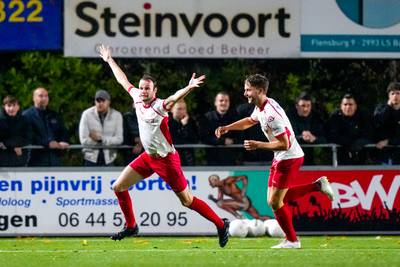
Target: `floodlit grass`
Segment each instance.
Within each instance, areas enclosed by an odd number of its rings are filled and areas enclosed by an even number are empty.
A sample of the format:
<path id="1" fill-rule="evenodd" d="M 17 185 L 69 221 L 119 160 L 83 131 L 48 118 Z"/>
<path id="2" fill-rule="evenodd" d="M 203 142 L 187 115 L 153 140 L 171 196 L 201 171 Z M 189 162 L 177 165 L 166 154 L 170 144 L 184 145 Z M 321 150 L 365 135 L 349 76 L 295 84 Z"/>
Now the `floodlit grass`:
<path id="1" fill-rule="evenodd" d="M 276 244 L 281 240 L 267 237 L 259 238 L 231 238 L 227 246 L 223 249 L 219 248 L 216 237 L 145 237 L 129 238 L 119 242 L 115 242 L 107 238 L 0 238 L 0 266 L 119 266 L 259 266 L 353 266 L 357 267 L 376 266 L 400 266 L 400 236 L 364 237 L 338 237 L 301 237 L 303 249 L 298 250 L 273 250 L 269 247 Z"/>

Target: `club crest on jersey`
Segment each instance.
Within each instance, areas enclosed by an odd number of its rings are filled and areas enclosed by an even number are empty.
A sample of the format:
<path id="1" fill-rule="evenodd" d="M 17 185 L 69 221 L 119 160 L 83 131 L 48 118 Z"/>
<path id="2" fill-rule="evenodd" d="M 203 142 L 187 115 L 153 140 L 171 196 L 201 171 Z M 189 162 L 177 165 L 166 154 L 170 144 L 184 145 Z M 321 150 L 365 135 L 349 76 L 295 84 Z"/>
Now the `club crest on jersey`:
<path id="1" fill-rule="evenodd" d="M 154 119 L 144 119 L 145 122 L 151 124 L 153 124 L 157 122 L 156 119 L 152 118 Z"/>
<path id="2" fill-rule="evenodd" d="M 269 122 L 270 122 L 274 121 L 274 117 L 273 116 L 269 116 L 267 120 Z"/>

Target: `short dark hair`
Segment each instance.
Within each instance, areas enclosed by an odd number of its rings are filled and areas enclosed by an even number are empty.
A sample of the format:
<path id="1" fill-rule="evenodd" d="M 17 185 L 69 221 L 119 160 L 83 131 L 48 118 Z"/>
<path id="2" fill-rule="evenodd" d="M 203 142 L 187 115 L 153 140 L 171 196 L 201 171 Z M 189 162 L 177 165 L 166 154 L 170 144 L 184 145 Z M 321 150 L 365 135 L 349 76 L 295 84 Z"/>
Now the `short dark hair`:
<path id="1" fill-rule="evenodd" d="M 3 105 L 12 104 L 19 104 L 19 102 L 16 97 L 15 97 L 11 95 L 7 95 L 3 100 Z"/>
<path id="2" fill-rule="evenodd" d="M 297 103 L 301 100 L 308 101 L 312 101 L 312 100 L 310 96 L 307 92 L 301 92 L 297 98 L 296 99 L 296 103 Z"/>
<path id="3" fill-rule="evenodd" d="M 387 93 L 390 93 L 392 91 L 400 91 L 400 82 L 393 82 L 389 83 L 389 84 L 387 88 Z"/>
<path id="4" fill-rule="evenodd" d="M 215 95 L 215 99 L 218 95 L 228 96 L 226 97 L 230 98 L 230 95 L 225 91 L 220 91 Z"/>
<path id="5" fill-rule="evenodd" d="M 147 81 L 149 80 L 153 82 L 155 89 L 157 86 L 157 82 L 155 78 L 151 75 L 147 73 L 144 73 L 142 77 L 141 76 L 141 80 L 147 80 Z"/>
<path id="6" fill-rule="evenodd" d="M 352 93 L 347 93 L 342 97 L 342 101 L 344 99 L 354 99 L 355 102 L 358 103 L 357 99 L 355 97 Z"/>
<path id="7" fill-rule="evenodd" d="M 247 82 L 252 86 L 263 89 L 263 91 L 267 92 L 269 85 L 269 80 L 264 76 L 260 74 L 255 74 L 253 75 L 248 75 L 246 78 L 245 82 Z"/>

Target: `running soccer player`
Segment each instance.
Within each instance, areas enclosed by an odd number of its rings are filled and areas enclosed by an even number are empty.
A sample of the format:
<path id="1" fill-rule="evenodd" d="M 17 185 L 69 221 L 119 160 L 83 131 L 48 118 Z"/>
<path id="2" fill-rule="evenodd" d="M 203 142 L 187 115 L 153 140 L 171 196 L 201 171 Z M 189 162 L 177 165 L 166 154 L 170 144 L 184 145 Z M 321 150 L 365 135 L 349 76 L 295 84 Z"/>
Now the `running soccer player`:
<path id="1" fill-rule="evenodd" d="M 250 117 L 244 118 L 226 126 L 219 127 L 214 131 L 218 138 L 222 135 L 232 130 L 244 130 L 260 122 L 261 128 L 269 142 L 249 140 L 244 140 L 244 148 L 247 150 L 264 149 L 274 151 L 274 158 L 270 170 L 270 174 L 268 182 L 268 204 L 270 205 L 279 224 L 285 233 L 286 237 L 281 243 L 271 248 L 301 248 L 301 244 L 297 237 L 292 221 L 292 215 L 289 208 L 286 203 L 312 192 L 320 191 L 328 196 L 330 200 L 333 200 L 333 191 L 328 180 L 325 176 L 319 178 L 314 183 L 298 186 L 293 186 L 301 166 L 303 162 L 304 154 L 300 146 L 297 142 L 290 122 L 284 111 L 274 99 L 267 97 L 269 82 L 267 78 L 259 74 L 247 76 L 245 81 L 244 94 L 249 103 L 253 103 L 256 107 Z"/>
<path id="2" fill-rule="evenodd" d="M 188 188 L 187 181 L 182 172 L 180 158 L 178 153 L 173 146 L 171 137 L 168 128 L 168 112 L 176 102 L 182 99 L 194 89 L 199 86 L 204 82 L 205 76 L 196 77 L 194 72 L 188 85 L 166 99 L 160 99 L 156 97 L 157 87 L 155 79 L 149 75 L 144 75 L 139 82 L 139 87 L 135 88 L 128 80 L 125 74 L 116 63 L 111 56 L 111 50 L 103 45 L 99 46 L 99 52 L 102 59 L 109 64 L 117 81 L 131 96 L 135 104 L 138 121 L 139 131 L 140 138 L 145 151 L 128 165 L 125 168 L 112 186 L 118 199 L 119 204 L 126 221 L 125 227 L 119 232 L 112 236 L 111 239 L 116 240 L 120 240 L 126 237 L 137 235 L 139 230 L 135 220 L 131 199 L 128 190 L 129 187 L 150 176 L 155 172 L 169 185 L 181 201 L 182 205 L 196 211 L 205 218 L 214 223 L 217 227 L 219 239 L 219 244 L 222 248 L 228 243 L 228 237 L 229 221 L 226 219 L 222 219 L 202 200 L 192 195 Z"/>

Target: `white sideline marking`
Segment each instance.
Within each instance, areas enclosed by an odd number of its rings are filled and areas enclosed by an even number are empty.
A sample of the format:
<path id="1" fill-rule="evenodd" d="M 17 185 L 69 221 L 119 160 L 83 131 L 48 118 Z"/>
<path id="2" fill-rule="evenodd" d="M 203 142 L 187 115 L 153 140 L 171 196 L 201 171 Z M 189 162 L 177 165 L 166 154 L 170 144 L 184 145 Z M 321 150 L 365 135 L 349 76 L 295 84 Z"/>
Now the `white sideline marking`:
<path id="1" fill-rule="evenodd" d="M 7 237 L 3 238 L 0 238 L 0 242 L 49 242 L 47 243 L 56 242 L 81 242 L 82 240 L 86 240 L 92 242 L 115 242 L 108 237 L 100 238 L 83 237 L 79 238 L 80 237 L 65 238 L 39 237 L 32 237 L 20 238 Z M 147 241 L 156 240 L 169 239 L 168 237 L 158 237 L 140 236 L 134 238 L 126 239 L 127 241 L 131 240 L 135 242 L 139 241 Z M 199 241 L 216 239 L 218 237 L 208 237 L 190 238 L 191 237 L 184 238 L 179 238 L 170 239 L 175 241 L 188 241 L 199 242 Z M 252 238 L 233 238 L 230 240 L 238 240 L 241 242 L 252 242 L 255 240 Z M 359 239 L 366 240 L 377 240 L 376 236 L 367 236 Z M 398 239 L 389 236 L 381 236 L 380 240 L 389 240 Z M 330 240 L 334 241 L 341 240 L 341 236 L 330 237 Z M 265 239 L 279 241 L 283 238 L 274 238 L 266 237 Z M 300 241 L 307 240 L 309 237 L 300 237 Z M 351 239 L 351 237 L 345 237 L 345 239 Z M 321 239 L 321 243 L 326 240 Z"/>
<path id="2" fill-rule="evenodd" d="M 109 238 L 98 239 L 94 239 L 89 237 L 87 238 L 63 239 L 43 238 L 16 238 L 4 239 L 0 239 L 0 242 L 46 242 L 50 243 L 53 242 L 80 242 L 83 240 L 99 242 L 109 242 L 114 241 Z"/>
<path id="3" fill-rule="evenodd" d="M 61 242 L 82 242 L 82 240 L 86 240 L 89 242 L 108 242 L 112 243 L 116 242 L 108 237 L 102 238 L 93 238 L 87 237 L 89 238 L 62 239 L 42 238 L 29 238 L 1 239 L 0 237 L 0 242 L 40 242 L 44 243 Z M 139 242 L 151 242 L 154 240 L 163 240 L 163 238 L 151 237 L 152 238 L 144 237 L 135 238 L 125 239 L 127 241 L 133 241 L 134 243 Z M 180 239 L 171 239 L 177 242 L 186 241 L 190 241 L 194 243 L 206 241 L 211 240 L 217 240 L 217 237 L 208 239 L 207 238 L 201 239 L 202 238 L 197 239 L 195 238 L 193 239 L 189 238 L 185 239 L 184 238 Z M 246 238 L 239 238 L 240 242 L 252 242 L 255 240 L 250 238 L 244 239 Z M 278 241 L 282 239 L 277 238 L 275 239 L 269 239 Z M 235 239 L 230 239 L 233 240 Z"/>
<path id="4" fill-rule="evenodd" d="M 272 251 L 276 252 L 280 251 L 305 251 L 303 252 L 312 251 L 320 251 L 318 252 L 327 251 L 331 252 L 334 251 L 348 250 L 350 248 L 334 248 L 330 249 L 324 248 L 314 248 L 306 249 L 308 248 L 296 249 L 286 249 L 278 250 L 267 248 L 262 249 L 260 248 L 231 249 L 209 249 L 193 248 L 191 249 L 115 249 L 111 250 L 109 249 L 81 250 L 83 249 L 77 250 L 72 249 L 68 250 L 0 250 L 0 253 L 68 253 L 72 252 L 77 253 L 88 253 L 93 252 L 97 253 L 102 252 L 119 252 L 123 253 L 128 252 L 181 252 L 183 251 L 188 252 L 232 252 L 255 251 Z M 351 248 L 351 252 L 363 252 L 368 251 L 372 252 L 377 251 L 400 251 L 400 248 Z"/>

